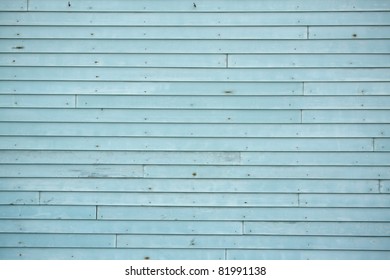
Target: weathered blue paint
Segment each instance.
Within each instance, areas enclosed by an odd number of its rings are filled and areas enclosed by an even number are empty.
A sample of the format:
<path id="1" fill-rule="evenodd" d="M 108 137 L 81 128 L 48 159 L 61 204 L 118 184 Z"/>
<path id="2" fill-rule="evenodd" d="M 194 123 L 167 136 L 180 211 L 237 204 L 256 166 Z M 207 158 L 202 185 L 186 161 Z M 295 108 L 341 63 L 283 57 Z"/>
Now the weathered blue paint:
<path id="1" fill-rule="evenodd" d="M 197 0 L 195 8 L 193 0 L 111 0 L 2 0 L 0 7 L 0 259 L 390 259 L 390 44 L 389 40 L 390 2 L 379 0 L 322 1 L 318 0 Z"/>

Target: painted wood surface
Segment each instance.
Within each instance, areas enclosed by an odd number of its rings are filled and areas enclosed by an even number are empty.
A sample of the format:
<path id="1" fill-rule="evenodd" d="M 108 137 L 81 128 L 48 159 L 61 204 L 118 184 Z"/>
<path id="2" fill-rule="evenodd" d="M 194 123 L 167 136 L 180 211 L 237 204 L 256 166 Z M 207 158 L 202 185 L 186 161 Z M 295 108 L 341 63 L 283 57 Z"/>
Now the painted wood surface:
<path id="1" fill-rule="evenodd" d="M 174 192 L 186 193 L 209 192 L 218 192 L 265 193 L 269 192 L 276 193 L 352 193 L 377 193 L 382 192 L 388 181 L 375 179 L 351 179 L 347 180 L 339 179 L 286 179 L 277 178 L 273 179 L 267 178 L 247 180 L 249 178 L 233 179 L 212 179 L 174 178 L 128 178 L 124 180 L 120 178 L 105 178 L 105 181 L 98 178 L 57 178 L 53 177 L 45 178 L 2 178 L 0 185 L 1 190 L 8 191 L 22 190 L 25 191 L 37 191 L 41 190 L 50 191 L 80 191 L 87 192 L 91 191 L 104 192 L 163 192 L 167 193 Z"/>
<path id="2" fill-rule="evenodd" d="M 136 0 L 132 1 L 116 0 L 2 0 L 0 8 L 0 259 L 390 259 L 390 2 L 381 0 L 322 1 L 318 0 L 196 0 Z"/>
<path id="3" fill-rule="evenodd" d="M 68 11 L 56 11 L 55 13 L 37 12 L 32 13 L 14 12 L 13 13 L 1 12 L 0 21 L 1 25 L 19 26 L 23 25 L 28 26 L 49 26 L 53 25 L 60 26 L 130 26 L 242 26 L 339 26 L 345 25 L 378 26 L 390 25 L 389 13 L 388 9 L 379 10 L 375 11 L 366 9 L 363 11 L 354 10 L 331 12 L 315 10 L 309 12 L 295 11 L 281 12 L 275 11 L 250 11 L 240 12 L 238 11 L 228 12 L 224 10 L 223 12 L 217 11 L 204 13 L 194 13 L 194 11 L 173 11 L 173 4 L 167 12 L 159 13 L 144 11 L 141 13 L 136 11 L 116 12 L 104 10 L 104 13 L 90 10 L 82 12 L 72 13 Z M 341 4 L 337 2 L 337 9 Z M 18 1 L 7 1 L 15 3 Z M 148 1 L 141 1 L 145 4 Z M 80 5 L 83 2 L 78 1 Z M 355 5 L 357 1 L 353 1 Z M 2 3 L 7 2 L 3 0 Z"/>

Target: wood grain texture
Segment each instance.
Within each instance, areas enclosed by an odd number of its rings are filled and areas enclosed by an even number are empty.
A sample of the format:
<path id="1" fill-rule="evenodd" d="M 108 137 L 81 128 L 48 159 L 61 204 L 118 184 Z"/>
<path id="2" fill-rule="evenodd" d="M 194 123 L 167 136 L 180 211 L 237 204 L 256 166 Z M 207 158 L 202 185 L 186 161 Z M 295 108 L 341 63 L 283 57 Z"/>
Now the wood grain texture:
<path id="1" fill-rule="evenodd" d="M 0 219 L 77 219 L 75 220 L 96 219 L 96 207 L 92 206 L 47 206 L 33 205 L 35 206 L 27 205 L 11 205 L 13 206 L 2 205 L 0 208 Z"/>
<path id="2" fill-rule="evenodd" d="M 146 237 L 141 235 L 120 235 L 118 238 L 118 247 L 125 248 L 139 248 L 142 243 L 142 247 L 151 248 L 211 248 L 216 249 L 220 248 L 239 249 L 310 249 L 314 250 L 319 249 L 334 249 L 349 250 L 354 249 L 363 250 L 388 250 L 390 246 L 390 238 L 386 237 L 342 237 L 290 236 L 225 236 L 223 239 L 218 236 L 176 236 L 158 235 L 160 236 L 151 235 Z"/>
<path id="3" fill-rule="evenodd" d="M 387 251 L 383 251 L 379 250 L 375 251 L 344 250 L 343 250 L 227 250 L 227 259 L 236 260 L 260 260 L 264 259 L 285 260 L 299 259 L 304 260 L 338 260 L 342 259 L 349 260 L 389 260 L 390 255 Z"/>
<path id="4" fill-rule="evenodd" d="M 0 189 L 6 191 L 24 190 L 25 191 L 76 191 L 119 192 L 179 192 L 183 193 L 202 192 L 233 193 L 237 192 L 246 193 L 268 193 L 266 192 L 278 193 L 379 193 L 380 184 L 385 184 L 387 180 L 366 180 L 358 179 L 354 180 L 322 179 L 287 179 L 283 178 L 271 179 L 254 179 L 248 180 L 247 178 L 239 179 L 199 179 L 195 180 L 192 178 L 185 179 L 159 178 L 128 178 L 124 180 L 120 178 L 106 178 L 102 180 L 99 178 L 0 178 Z"/>
<path id="5" fill-rule="evenodd" d="M 2 0 L 0 7 L 0 259 L 204 259 L 390 259 L 390 252 L 390 32 L 390 2 L 382 0 L 328 0 L 195 0 L 110 0 Z"/>
<path id="6" fill-rule="evenodd" d="M 90 234 L 88 235 L 63 234 L 5 234 L 1 233 L 0 236 L 0 246 L 5 248 L 10 247 L 10 248 L 15 247 L 43 248 L 47 248 L 54 247 L 59 248 L 63 247 L 68 248 L 88 247 L 99 248 L 111 248 L 115 246 L 115 242 L 116 238 L 115 235 L 96 235 Z"/>
<path id="7" fill-rule="evenodd" d="M 220 124 L 221 123 L 213 124 L 171 124 L 137 123 L 131 124 L 107 123 L 90 123 L 86 124 L 82 123 L 32 123 L 9 122 L 5 123 L 0 123 L 0 135 L 5 136 L 67 136 L 94 137 L 98 136 L 123 137 L 141 137 L 145 136 L 152 137 L 232 137 L 239 138 L 243 137 L 254 138 L 252 137 L 273 138 L 295 138 L 346 137 L 354 138 L 363 137 L 369 137 L 382 138 L 390 136 L 390 124 L 384 124 L 286 124 Z"/>
<path id="8" fill-rule="evenodd" d="M 51 234 L 80 234 L 81 236 L 84 234 L 106 235 L 109 240 L 113 235 L 126 234 L 170 234 L 197 234 L 202 235 L 207 234 L 216 235 L 225 234 L 229 235 L 242 233 L 242 223 L 237 221 L 218 221 L 220 222 L 211 221 L 137 221 L 87 220 L 19 220 L 15 221 L 9 220 L 0 220 L 3 231 L 7 233 L 30 234 L 42 234 L 46 233 Z"/>
<path id="9" fill-rule="evenodd" d="M 245 225 L 245 233 L 248 234 L 273 235 L 323 235 L 342 236 L 347 235 L 372 236 L 380 236 L 387 237 L 390 233 L 390 223 L 366 223 L 358 222 L 360 223 L 351 222 L 353 223 L 345 222 L 298 222 L 294 223 L 282 222 L 247 222 Z"/>
<path id="10" fill-rule="evenodd" d="M 194 27 L 148 27 L 144 26 L 140 27 L 84 27 L 80 26 L 76 27 L 66 27 L 52 26 L 30 27 L 21 26 L 19 27 L 8 27 L 4 28 L 0 27 L 0 35 L 2 38 L 43 39 L 84 39 L 88 38 L 97 39 L 203 39 L 292 39 L 307 39 L 307 31 L 306 27 L 209 27 L 202 27 L 198 26 Z M 387 30 L 385 29 L 376 31 L 378 38 L 387 38 L 385 35 Z M 315 31 L 315 36 L 320 37 L 319 31 Z"/>
<path id="11" fill-rule="evenodd" d="M 249 11 L 251 12 L 239 12 L 235 11 L 231 12 L 202 12 L 194 11 L 182 12 L 184 11 L 174 12 L 170 11 L 162 13 L 149 12 L 117 11 L 119 12 L 105 11 L 103 13 L 89 10 L 84 12 L 70 13 L 66 11 L 53 13 L 49 12 L 43 12 L 25 13 L 0 11 L 0 24 L 6 26 L 37 26 L 41 25 L 46 26 L 50 26 L 54 25 L 59 26 L 332 26 L 355 25 L 367 26 L 384 25 L 390 25 L 389 10 L 375 11 L 346 11 L 328 12 L 318 11 L 302 12 L 298 11 L 282 12 L 271 11 L 261 12 Z"/>
<path id="12" fill-rule="evenodd" d="M 260 2 L 253 0 L 246 0 L 244 5 L 238 3 L 233 1 L 219 0 L 199 0 L 198 5 L 194 6 L 192 1 L 171 0 L 168 6 L 157 0 L 149 0 L 145 1 L 139 0 L 128 2 L 127 1 L 115 0 L 108 2 L 100 0 L 96 1 L 86 0 L 82 2 L 76 2 L 69 6 L 66 0 L 30 0 L 30 9 L 33 11 L 91 11 L 157 11 L 161 12 L 166 11 L 255 11 L 315 11 L 319 10 L 332 11 L 386 10 L 390 9 L 390 5 L 387 1 L 373 0 L 368 3 L 363 0 L 348 1 L 344 3 L 340 3 L 334 0 L 324 2 L 319 0 L 296 0 L 292 1 L 278 0 L 267 0 Z"/>
<path id="13" fill-rule="evenodd" d="M 142 95 L 146 94 L 155 95 L 182 95 L 186 96 L 195 95 L 218 95 L 223 96 L 240 95 L 303 95 L 303 82 L 286 82 L 282 83 L 262 82 L 180 82 L 171 82 L 167 81 L 155 82 L 150 82 L 144 81 L 140 82 L 112 81 L 71 81 L 35 81 L 2 81 L 0 88 L 1 92 L 5 94 L 47 94 L 54 95 L 58 94 L 63 95 L 95 94 L 130 95 Z"/>
<path id="14" fill-rule="evenodd" d="M 215 151 L 222 152 L 231 151 L 235 152 L 246 151 L 273 151 L 277 152 L 282 151 L 350 151 L 354 152 L 361 151 L 373 151 L 373 138 L 244 138 L 226 138 L 184 137 L 180 138 L 176 137 L 81 137 L 70 136 L 62 137 L 38 136 L 30 137 L 5 136 L 0 138 L 0 149 L 13 150 L 60 150 L 75 151 L 73 150 L 104 151 Z M 385 150 L 386 148 L 384 143 L 388 143 L 388 137 L 375 140 L 376 150 L 380 149 Z"/>
<path id="15" fill-rule="evenodd" d="M 359 39 L 353 40 L 349 39 L 331 40 L 304 40 L 300 39 L 294 40 L 223 40 L 219 39 L 213 40 L 172 40 L 174 39 L 160 40 L 153 39 L 147 40 L 137 39 L 131 40 L 122 40 L 106 39 L 92 40 L 70 39 L 66 41 L 58 39 L 2 39 L 0 47 L 0 52 L 13 53 L 28 53 L 30 52 L 39 53 L 122 53 L 126 54 L 133 53 L 142 53 L 146 54 L 153 53 L 166 53 L 173 54 L 177 53 L 226 54 L 262 54 L 266 53 L 297 54 L 313 53 L 320 54 L 345 54 L 368 53 L 376 54 L 381 53 L 389 53 L 390 47 L 386 39 L 369 40 L 365 39 Z"/>
<path id="16" fill-rule="evenodd" d="M 248 193 L 223 193 L 225 194 L 216 193 L 128 193 L 76 192 L 78 193 L 66 192 L 42 192 L 40 198 L 40 203 L 44 205 L 115 205 L 144 206 L 148 205 L 159 206 L 212 206 L 216 207 L 221 206 L 298 206 L 298 195 L 294 194 L 281 194 L 263 193 L 255 195 Z M 382 203 L 386 204 L 385 198 Z"/>
<path id="17" fill-rule="evenodd" d="M 218 82 L 228 81 L 235 82 L 280 82 L 303 81 L 311 82 L 320 81 L 385 81 L 390 74 L 389 69 L 360 69 L 362 68 L 346 69 L 341 68 L 335 69 L 305 69 L 299 68 L 289 69 L 290 68 L 279 69 L 205 69 L 139 68 L 96 68 L 87 67 L 83 68 L 53 67 L 48 68 L 36 67 L 0 67 L 0 74 L 3 80 L 55 80 L 78 81 L 91 81 L 95 80 L 106 81 L 154 81 L 207 82 L 217 81 Z"/>
<path id="18" fill-rule="evenodd" d="M 38 248 L 0 248 L 0 258 L 7 260 L 45 260 L 49 259 L 54 260 L 108 260 L 144 260 L 148 259 L 157 260 L 174 260 L 178 259 L 189 260 L 221 260 L 225 259 L 225 250 L 221 249 L 149 249 L 145 248 L 141 249 L 125 249 L 103 248 L 45 248 L 45 250 Z"/>
<path id="19" fill-rule="evenodd" d="M 310 207 L 306 208 L 302 207 L 202 207 L 198 208 L 188 207 L 136 207 L 102 206 L 98 206 L 98 218 L 105 220 L 170 220 L 191 220 L 195 221 L 199 220 L 224 221 L 263 221 L 272 222 L 279 221 L 288 223 L 301 222 L 381 222 L 389 223 L 390 219 L 390 208 L 381 208 L 375 207 L 371 208 L 357 207 Z M 353 230 L 350 234 L 354 234 Z"/>

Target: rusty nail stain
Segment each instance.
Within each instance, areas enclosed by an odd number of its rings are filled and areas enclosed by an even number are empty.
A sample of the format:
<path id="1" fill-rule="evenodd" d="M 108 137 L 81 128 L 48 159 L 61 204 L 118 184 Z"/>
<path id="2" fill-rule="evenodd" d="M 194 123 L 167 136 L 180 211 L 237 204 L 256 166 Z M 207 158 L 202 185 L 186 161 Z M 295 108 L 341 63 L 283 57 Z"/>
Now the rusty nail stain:
<path id="1" fill-rule="evenodd" d="M 11 49 L 24 49 L 24 46 L 16 46 Z"/>
<path id="2" fill-rule="evenodd" d="M 192 173 L 192 176 L 197 176 L 197 173 L 193 172 L 195 173 Z"/>
<path id="3" fill-rule="evenodd" d="M 71 2 L 69 0 L 68 5 L 68 7 L 71 7 Z"/>
<path id="4" fill-rule="evenodd" d="M 357 34 L 353 34 L 352 36 L 356 38 L 357 36 Z"/>
<path id="5" fill-rule="evenodd" d="M 196 8 L 197 7 L 196 3 L 193 3 L 193 7 Z"/>
<path id="6" fill-rule="evenodd" d="M 145 256 L 144 258 L 145 260 L 149 260 L 151 258 L 149 256 Z"/>

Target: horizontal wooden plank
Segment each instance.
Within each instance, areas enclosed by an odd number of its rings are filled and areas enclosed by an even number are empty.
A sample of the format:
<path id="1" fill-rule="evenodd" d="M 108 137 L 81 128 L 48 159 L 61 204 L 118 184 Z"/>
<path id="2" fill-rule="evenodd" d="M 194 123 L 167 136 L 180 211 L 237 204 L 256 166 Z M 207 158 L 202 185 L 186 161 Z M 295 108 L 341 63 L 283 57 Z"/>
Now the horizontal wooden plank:
<path id="1" fill-rule="evenodd" d="M 0 10 L 3 11 L 25 11 L 27 10 L 28 2 L 27 0 L 4 0 L 0 1 Z"/>
<path id="2" fill-rule="evenodd" d="M 89 40 L 71 39 L 67 40 L 55 39 L 1 39 L 0 52 L 23 53 L 175 53 L 215 53 L 219 54 L 246 53 L 252 54 L 259 53 L 297 53 L 373 53 L 390 53 L 390 46 L 387 39 L 370 40 L 362 39 L 351 40 L 349 39 L 341 40 L 246 40 L 167 40 L 111 40 L 105 39 Z"/>
<path id="3" fill-rule="evenodd" d="M 0 190 L 7 191 L 21 190 L 28 191 L 84 191 L 121 192 L 180 192 L 184 193 L 189 192 L 244 192 L 257 193 L 267 192 L 278 193 L 354 193 L 379 193 L 379 180 L 347 180 L 323 179 L 319 180 L 307 179 L 283 179 L 279 178 L 275 179 L 215 179 L 200 179 L 196 180 L 190 179 L 155 179 L 145 178 L 139 179 L 135 178 L 129 179 L 106 178 L 103 180 L 95 178 L 0 178 Z"/>
<path id="4" fill-rule="evenodd" d="M 390 179 L 390 168 L 379 166 L 372 167 L 368 166 L 363 167 L 359 166 L 336 166 L 338 167 L 330 166 L 194 166 L 172 165 L 168 166 L 158 165 L 146 165 L 144 168 L 144 176 L 151 178 L 279 178 L 283 175 L 283 178 L 306 178 L 319 179 L 323 178 L 344 179 Z"/>
<path id="5" fill-rule="evenodd" d="M 4 248 L 11 247 L 31 247 L 46 248 L 50 247 L 63 248 L 61 247 L 68 248 L 106 248 L 115 247 L 116 243 L 116 235 L 78 234 L 18 234 L 8 234 L 0 233 L 0 246 Z"/>
<path id="6" fill-rule="evenodd" d="M 122 96 L 118 95 L 114 96 L 104 95 L 81 95 L 77 97 L 77 107 L 82 108 L 133 108 L 196 109 L 279 109 L 390 109 L 390 96 L 341 96 L 336 98 L 332 96 L 285 96 L 281 97 L 269 96 L 249 96 L 244 98 L 239 96 L 141 96 Z M 25 98 L 24 94 L 14 98 Z M 39 96 L 33 98 L 39 98 Z"/>
<path id="7" fill-rule="evenodd" d="M 360 194 L 301 194 L 299 206 L 320 207 L 390 207 L 390 195 L 386 194 L 366 194 L 364 195 Z"/>
<path id="8" fill-rule="evenodd" d="M 0 258 L 6 260 L 46 260 L 50 259 L 57 260 L 62 259 L 66 260 L 75 259 L 96 260 L 100 259 L 105 260 L 139 260 L 148 259 L 175 260 L 179 259 L 188 260 L 221 260 L 225 258 L 225 250 L 221 249 L 103 249 L 91 248 L 87 249 L 75 248 L 45 248 L 45 250 L 37 248 L 2 248 L 0 251 Z M 387 251 L 329 250 L 253 250 L 249 249 L 245 250 L 230 249 L 226 251 L 227 253 L 227 259 L 244 260 L 267 260 L 271 259 L 288 260 L 296 259 L 339 260 L 388 260 L 390 255 Z"/>
<path id="9" fill-rule="evenodd" d="M 75 27 L 53 26 L 41 26 L 37 27 L 27 26 L 0 27 L 0 36 L 5 39 L 8 38 L 12 39 L 16 38 L 29 39 L 124 39 L 223 39 L 307 39 L 307 27 L 290 27 L 286 26 L 280 27 L 273 26 L 263 27 L 239 27 L 235 26 L 223 27 L 214 27 L 210 26 L 204 27 L 200 26 L 192 27 L 185 26 L 153 27 L 144 26 L 140 27 L 136 26 L 129 27 L 119 26 L 112 27 L 102 26 L 79 26 Z M 381 37 L 386 39 L 386 36 Z"/>
<path id="10" fill-rule="evenodd" d="M 69 165 L 58 165 L 0 165 L 0 177 L 63 177 L 106 178 L 126 178 L 143 177 L 143 165 Z"/>
<path id="11" fill-rule="evenodd" d="M 340 152 L 335 153 L 333 152 L 317 153 L 307 152 L 240 152 L 241 164 L 246 165 L 295 165 L 299 166 L 306 165 L 328 165 L 332 166 L 333 165 L 337 166 L 341 165 L 346 166 L 346 165 L 357 166 L 362 165 L 367 166 L 371 165 L 382 166 L 386 166 L 390 165 L 390 154 L 385 152 L 381 153 L 363 152 L 356 153 L 344 152 L 346 153 Z"/>
<path id="12" fill-rule="evenodd" d="M 350 38 L 354 39 L 358 38 L 371 39 L 379 39 L 390 38 L 389 34 L 390 34 L 390 26 L 377 26 L 373 27 L 363 26 L 351 26 L 345 27 L 347 26 L 329 27 L 320 27 L 316 26 L 314 27 L 309 27 L 308 33 L 309 35 L 309 39 L 343 39 Z"/>
<path id="13" fill-rule="evenodd" d="M 267 260 L 271 259 L 278 260 L 388 260 L 390 257 L 390 252 L 378 250 L 379 251 L 339 250 L 253 250 L 249 249 L 247 250 L 227 250 L 227 254 L 226 259 L 231 260 Z"/>
<path id="14" fill-rule="evenodd" d="M 295 137 L 349 137 L 353 138 L 360 137 L 390 137 L 390 124 L 228 124 L 199 124 L 191 123 L 181 124 L 175 123 L 171 124 L 139 123 L 126 124 L 120 123 L 67 123 L 25 122 L 0 122 L 0 135 L 7 136 L 90 136 L 141 137 L 145 136 L 156 137 L 257 137 L 286 137 L 290 138 Z"/>
<path id="15" fill-rule="evenodd" d="M 0 95 L 0 107 L 29 107 L 52 108 L 71 108 L 75 107 L 75 97 L 70 95 Z"/>
<path id="16" fill-rule="evenodd" d="M 105 82 L 99 81 L 89 82 L 85 81 L 81 82 L 57 81 L 3 81 L 0 85 L 0 92 L 4 93 L 19 94 L 94 94 L 99 93 L 119 95 L 120 94 L 143 94 L 166 95 L 303 95 L 303 83 L 296 82 L 276 83 L 246 82 L 242 83 L 236 82 L 139 82 Z"/>
<path id="17" fill-rule="evenodd" d="M 0 163 L 10 163 L 14 164 L 18 163 L 37 164 L 100 164 L 106 164 L 149 164 L 147 163 L 159 164 L 240 164 L 240 154 L 237 152 L 174 152 L 144 152 L 106 151 L 0 151 Z"/>
<path id="18" fill-rule="evenodd" d="M 12 206 L 0 206 L 0 219 L 96 219 L 96 206 L 37 206 L 26 206 L 14 205 Z"/>
<path id="19" fill-rule="evenodd" d="M 225 236 L 222 238 L 219 236 L 182 236 L 176 235 L 172 236 L 166 235 L 119 235 L 117 242 L 118 248 L 207 248 L 211 249 L 224 248 L 266 249 L 320 249 L 359 250 L 390 250 L 390 238 L 384 237 L 327 237 L 305 236 Z"/>
<path id="20" fill-rule="evenodd" d="M 390 82 L 357 82 L 349 83 L 351 82 L 333 83 L 312 83 L 308 82 L 310 83 L 305 83 L 305 89 L 304 94 L 307 95 L 387 95 L 390 90 Z"/>
<path id="21" fill-rule="evenodd" d="M 244 227 L 244 234 L 253 235 L 251 234 L 270 235 L 311 235 L 334 236 L 381 236 L 385 237 L 390 235 L 390 223 L 381 223 L 371 222 L 367 223 L 357 222 L 245 222 Z"/>
<path id="22" fill-rule="evenodd" d="M 34 204 L 38 204 L 39 202 L 39 193 L 37 192 L 23 192 L 25 191 L 11 192 L 1 191 L 0 194 L 0 205 L 13 205 Z"/>
<path id="23" fill-rule="evenodd" d="M 335 55 L 329 54 L 323 54 L 319 55 L 313 54 L 267 54 L 249 55 L 251 54 L 244 55 L 234 54 L 228 56 L 228 66 L 231 68 L 270 68 L 285 67 L 290 68 L 311 67 L 315 68 L 328 67 L 362 68 L 371 67 L 390 67 L 390 56 L 383 54 L 342 54 L 344 55 L 336 54 Z M 10 63 L 6 65 L 19 65 L 18 62 Z M 11 59 L 7 56 L 8 61 Z"/>
<path id="24" fill-rule="evenodd" d="M 112 151 L 0 151 L 0 163 L 3 164 L 103 164 L 166 164 L 227 165 L 303 165 L 350 165 L 357 166 L 361 165 L 365 166 L 369 165 L 384 166 L 390 165 L 389 159 L 390 157 L 389 153 L 385 152 L 380 153 L 364 152 L 355 153 L 351 152 L 328 152 L 324 153 L 320 152 L 220 152 L 164 152 Z"/>
<path id="25" fill-rule="evenodd" d="M 301 123 L 301 114 L 300 110 L 223 110 L 225 109 L 215 110 L 211 109 L 207 110 L 195 110 L 187 109 L 183 110 L 177 109 L 79 109 L 58 109 L 42 108 L 43 109 L 14 108 L 10 109 L 4 108 L 0 111 L 0 119 L 3 121 L 44 122 L 68 122 L 72 123 L 76 122 L 91 123 L 99 122 L 108 123 Z M 376 111 L 367 111 L 371 113 Z"/>
<path id="26" fill-rule="evenodd" d="M 297 0 L 293 1 L 277 0 L 265 0 L 260 3 L 255 0 L 247 0 L 239 4 L 233 1 L 215 0 L 200 0 L 194 5 L 193 1 L 173 0 L 169 1 L 169 5 L 164 4 L 157 0 L 147 0 L 149 1 L 134 0 L 130 2 L 118 0 L 113 0 L 108 3 L 104 1 L 88 0 L 80 2 L 74 0 L 69 7 L 67 0 L 30 0 L 30 10 L 33 11 L 122 11 L 335 11 L 386 10 L 390 9 L 390 5 L 387 1 L 373 0 L 368 3 L 362 0 L 349 1 L 341 3 L 335 0 L 330 0 L 325 2 L 318 0 Z"/>
<path id="27" fill-rule="evenodd" d="M 305 123 L 378 123 L 389 123 L 390 117 L 390 110 L 302 110 L 302 122 Z"/>
<path id="28" fill-rule="evenodd" d="M 375 139 L 374 142 L 374 150 L 377 151 L 390 151 L 390 139 L 388 138 L 384 139 Z"/>
<path id="29" fill-rule="evenodd" d="M 113 67 L 219 67 L 226 67 L 226 55 L 217 55 L 171 54 L 76 54 L 21 54 L 0 54 L 0 64 L 10 66 L 91 66 L 100 67 L 104 66 Z M 369 55 L 371 54 L 357 55 L 347 54 L 342 55 L 338 54 L 334 55 L 327 54 L 323 55 L 286 54 L 278 55 L 271 54 L 263 55 L 228 55 L 229 62 L 228 65 L 230 68 L 237 67 L 248 67 L 252 68 L 261 67 L 324 67 L 389 67 L 388 55 Z"/>
<path id="30" fill-rule="evenodd" d="M 74 259 L 85 260 L 141 260 L 148 259 L 175 260 L 179 259 L 182 260 L 221 260 L 225 258 L 225 250 L 221 249 L 214 250 L 206 249 L 120 249 L 114 248 L 103 249 L 91 248 L 87 249 L 83 248 L 46 248 L 43 250 L 39 248 L 0 248 L 0 259 L 9 260 L 49 260 L 70 260 Z"/>
<path id="31" fill-rule="evenodd" d="M 0 138 L 0 149 L 13 150 L 95 150 L 122 151 L 232 151 L 230 152 L 239 151 L 373 151 L 373 140 L 369 138 L 261 138 L 172 138 L 162 137 L 158 138 L 138 137 L 63 137 L 46 137 L 42 136 L 28 137 L 18 137 L 4 136 Z"/>
<path id="32" fill-rule="evenodd" d="M 75 220 L 0 220 L 1 227 L 3 233 L 59 233 L 82 234 L 132 234 L 130 233 L 139 234 L 220 234 L 229 235 L 242 233 L 242 222 L 214 221 L 161 221 L 161 219 L 158 221 L 125 221 L 91 220 L 87 221 Z"/>
<path id="33" fill-rule="evenodd" d="M 256 195 L 244 193 L 233 194 L 209 193 L 116 193 L 82 192 L 72 193 L 74 192 L 42 192 L 40 199 L 42 205 L 119 205 L 138 206 L 142 205 L 159 206 L 248 206 L 296 206 L 298 203 L 297 194 L 267 194 L 265 193 Z"/>
<path id="34" fill-rule="evenodd" d="M 217 97 L 213 96 L 204 97 L 192 96 L 188 97 L 176 96 L 166 96 L 162 97 L 156 96 L 109 96 L 105 95 L 93 96 L 83 96 L 78 96 L 78 107 L 99 108 L 176 108 L 194 109 L 196 108 L 219 109 L 311 109 L 354 109 L 358 108 L 375 109 L 379 109 L 388 108 L 390 105 L 388 105 L 390 98 L 386 96 L 378 96 L 374 97 L 368 96 L 364 96 L 354 97 L 344 96 L 336 98 L 332 97 L 297 96 L 285 97 L 284 98 L 267 96 L 251 97 L 242 98 L 234 96 Z M 154 99 L 154 103 L 150 103 L 150 99 Z M 22 98 L 22 95 L 17 98 Z"/>
<path id="35" fill-rule="evenodd" d="M 36 80 L 89 81 L 97 80 L 104 81 L 182 81 L 189 82 L 193 81 L 208 82 L 221 81 L 256 82 L 261 81 L 266 82 L 312 81 L 386 81 L 390 75 L 390 69 L 386 68 L 364 69 L 366 68 L 348 68 L 336 69 L 320 68 L 306 69 L 302 68 L 264 69 L 226 69 L 174 68 L 118 68 L 86 67 L 82 68 L 78 67 L 0 67 L 1 80 Z"/>
<path id="36" fill-rule="evenodd" d="M 94 54 L 21 54 L 0 54 L 0 65 L 9 66 L 71 66 L 84 67 L 88 66 L 101 67 L 180 67 L 184 68 L 199 67 L 226 67 L 226 55 L 214 55 L 178 54 Z"/>
<path id="37" fill-rule="evenodd" d="M 19 25 L 30 26 L 52 25 L 61 26 L 292 26 L 311 26 L 309 25 L 324 26 L 357 25 L 390 25 L 389 11 L 365 12 L 356 12 L 349 10 L 346 12 L 337 11 L 333 13 L 328 12 L 310 11 L 310 13 L 296 11 L 287 13 L 270 11 L 264 12 L 253 12 L 253 11 L 241 13 L 237 12 L 185 12 L 181 11 L 177 13 L 173 12 L 156 13 L 143 11 L 142 13 L 134 12 L 107 12 L 101 13 L 88 10 L 88 12 L 79 12 L 75 13 L 61 12 L 52 13 L 48 12 L 20 13 L 22 12 L 0 12 L 0 25 L 21 26 Z"/>
<path id="38" fill-rule="evenodd" d="M 291 208 L 285 207 L 228 207 L 152 207 L 129 207 L 107 206 L 98 206 L 98 219 L 113 220 L 207 220 L 224 221 L 228 220 L 235 221 L 284 221 L 288 222 L 299 221 L 319 221 L 334 222 L 338 221 L 351 222 L 386 222 L 390 221 L 390 208 L 354 208 L 350 207 L 332 208 L 317 208 L 295 207 Z"/>

